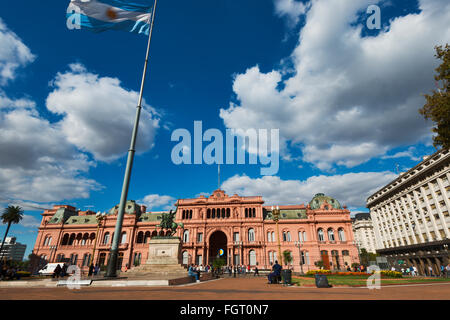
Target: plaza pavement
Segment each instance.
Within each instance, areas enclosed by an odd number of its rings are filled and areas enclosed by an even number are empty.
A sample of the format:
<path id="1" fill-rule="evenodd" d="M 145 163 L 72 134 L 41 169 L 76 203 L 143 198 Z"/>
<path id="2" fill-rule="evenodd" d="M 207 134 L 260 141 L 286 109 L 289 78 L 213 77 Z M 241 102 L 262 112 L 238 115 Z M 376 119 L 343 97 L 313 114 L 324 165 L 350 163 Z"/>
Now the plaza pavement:
<path id="1" fill-rule="evenodd" d="M 364 287 L 344 287 L 322 288 L 289 286 L 288 287 L 277 284 L 267 284 L 265 277 L 225 278 L 178 286 L 150 287 L 83 287 L 78 290 L 71 290 L 64 287 L 48 288 L 0 288 L 0 300 L 7 300 L 450 300 L 450 283 L 409 284 L 401 285 L 386 285 L 377 290 L 370 290 Z"/>

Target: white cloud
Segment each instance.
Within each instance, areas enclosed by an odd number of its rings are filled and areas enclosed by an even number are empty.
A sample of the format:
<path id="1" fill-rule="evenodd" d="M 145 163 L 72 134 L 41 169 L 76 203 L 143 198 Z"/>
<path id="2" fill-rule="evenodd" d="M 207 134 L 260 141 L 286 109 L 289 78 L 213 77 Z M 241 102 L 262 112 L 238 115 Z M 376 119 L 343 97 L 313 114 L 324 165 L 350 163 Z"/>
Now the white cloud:
<path id="1" fill-rule="evenodd" d="M 291 56 L 295 70 L 293 75 L 284 79 L 284 70 L 261 71 L 258 66 L 247 69 L 245 73 L 237 75 L 234 80 L 233 89 L 237 96 L 237 103 L 230 103 L 229 109 L 220 109 L 220 116 L 228 128 L 279 128 L 283 147 L 288 140 L 291 146 L 303 150 L 303 159 L 324 170 L 329 170 L 335 165 L 354 167 L 372 158 L 382 156 L 392 148 L 411 145 L 420 142 L 427 142 L 430 138 L 430 126 L 417 111 L 425 102 L 423 94 L 433 88 L 433 72 L 438 62 L 434 55 L 434 46 L 446 43 L 450 37 L 450 2 L 441 0 L 419 1 L 421 13 L 395 18 L 390 23 L 389 29 L 380 31 L 378 36 L 362 37 L 361 32 L 365 25 L 354 25 L 358 16 L 374 1 L 366 0 L 345 1 L 337 0 L 312 1 L 306 16 L 306 25 L 300 30 L 299 43 Z"/>
<path id="2" fill-rule="evenodd" d="M 40 221 L 33 216 L 29 215 L 23 215 L 23 219 L 20 221 L 20 225 L 27 228 L 36 228 L 40 226 L 41 221 Z"/>
<path id="3" fill-rule="evenodd" d="M 151 194 L 145 196 L 142 200 L 140 200 L 136 201 L 140 204 L 142 204 L 146 205 L 148 211 L 149 210 L 166 210 L 175 209 L 174 204 L 177 200 L 173 197 L 165 195 Z"/>
<path id="4" fill-rule="evenodd" d="M 97 160 L 106 161 L 111 161 L 124 155 L 129 148 L 130 138 L 134 122 L 136 106 L 138 101 L 138 93 L 122 87 L 119 78 L 104 77 L 88 72 L 82 64 L 70 64 L 70 71 L 63 73 L 58 73 L 52 84 L 55 89 L 49 95 L 46 103 L 49 110 L 64 117 L 58 124 L 62 133 L 68 141 L 82 150 L 91 153 Z M 144 102 L 139 125 L 139 132 L 137 142 L 137 152 L 147 152 L 154 144 L 154 137 L 159 126 L 159 118 L 154 109 L 148 106 Z"/>
<path id="5" fill-rule="evenodd" d="M 305 14 L 309 4 L 305 4 L 299 1 L 293 0 L 275 0 L 274 5 L 275 3 L 275 13 L 280 17 L 286 17 L 290 27 L 294 27 L 299 21 L 301 15 Z"/>
<path id="6" fill-rule="evenodd" d="M 17 69 L 26 65 L 35 60 L 35 55 L 32 54 L 30 50 L 15 33 L 8 29 L 8 28 L 0 17 L 0 85 L 5 84 L 10 80 L 15 79 Z"/>
<path id="7" fill-rule="evenodd" d="M 221 188 L 229 194 L 237 194 L 243 196 L 262 196 L 266 205 L 291 205 L 304 203 L 306 206 L 316 193 L 323 193 L 336 199 L 343 205 L 350 207 L 364 207 L 366 198 L 398 176 L 391 172 L 362 172 L 360 173 L 350 173 L 339 175 L 327 176 L 323 175 L 310 177 L 306 180 L 302 181 L 296 180 L 283 180 L 279 177 L 275 176 L 266 176 L 259 178 L 253 179 L 245 175 L 236 175 L 228 179 L 222 184 Z"/>
<path id="8" fill-rule="evenodd" d="M 388 159 L 405 158 L 409 158 L 414 161 L 419 161 L 422 159 L 419 157 L 414 155 L 415 150 L 416 151 L 415 147 L 411 147 L 406 151 L 404 151 L 398 152 L 392 155 L 386 155 L 381 158 L 384 159 Z"/>

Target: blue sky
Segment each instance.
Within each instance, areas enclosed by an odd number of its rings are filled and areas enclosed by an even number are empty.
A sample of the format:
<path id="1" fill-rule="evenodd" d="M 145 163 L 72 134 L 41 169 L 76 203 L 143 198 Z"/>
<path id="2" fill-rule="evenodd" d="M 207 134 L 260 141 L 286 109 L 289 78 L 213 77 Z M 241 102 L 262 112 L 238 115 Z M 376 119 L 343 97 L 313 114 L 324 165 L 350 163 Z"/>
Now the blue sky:
<path id="1" fill-rule="evenodd" d="M 185 128 L 192 132 L 194 121 L 203 121 L 203 129 L 252 128 L 279 129 L 282 148 L 279 172 L 273 176 L 260 176 L 260 165 L 221 165 L 221 187 L 229 193 L 244 195 L 262 195 L 268 204 L 296 204 L 308 202 L 315 193 L 323 192 L 336 198 L 355 212 L 364 211 L 365 198 L 395 178 L 398 170 L 405 171 L 417 164 L 422 156 L 436 152 L 431 144 L 430 123 L 423 120 L 417 111 L 424 103 L 423 94 L 434 89 L 433 72 L 438 63 L 434 56 L 433 46 L 443 44 L 450 38 L 448 1 L 353 1 L 235 0 L 197 1 L 159 0 L 152 42 L 148 80 L 144 91 L 145 111 L 142 121 L 128 199 L 139 200 L 153 210 L 167 209 L 179 198 L 195 197 L 202 193 L 210 193 L 217 188 L 217 165 L 173 165 L 170 152 L 176 143 L 169 140 L 174 129 Z M 117 31 L 96 34 L 83 30 L 67 30 L 65 14 L 69 1 L 53 1 L 45 6 L 36 1 L 0 2 L 0 78 L 0 206 L 18 204 L 26 208 L 26 218 L 21 225 L 13 226 L 9 233 L 28 245 L 27 255 L 34 245 L 41 210 L 31 210 L 35 207 L 45 208 L 57 204 L 70 204 L 84 210 L 105 211 L 119 202 L 124 170 L 146 46 L 146 36 Z M 376 3 L 381 9 L 382 30 L 368 30 L 366 7 Z M 133 0 L 140 3 L 149 3 L 145 0 Z M 6 228 L 0 225 L 0 235 Z"/>

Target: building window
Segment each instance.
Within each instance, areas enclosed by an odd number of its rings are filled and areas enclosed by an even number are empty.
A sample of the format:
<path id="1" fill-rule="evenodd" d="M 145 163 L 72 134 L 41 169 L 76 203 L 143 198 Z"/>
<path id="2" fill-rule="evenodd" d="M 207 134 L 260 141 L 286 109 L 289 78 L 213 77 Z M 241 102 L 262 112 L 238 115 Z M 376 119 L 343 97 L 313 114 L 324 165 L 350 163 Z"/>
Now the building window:
<path id="1" fill-rule="evenodd" d="M 275 232 L 272 232 L 272 242 L 275 242 Z"/>
<path id="2" fill-rule="evenodd" d="M 274 262 L 274 253 L 273 251 L 269 251 L 269 263 L 271 266 Z"/>
<path id="3" fill-rule="evenodd" d="M 122 235 L 121 240 L 121 244 L 126 243 L 127 239 L 126 241 L 127 237 L 126 232 L 123 232 Z"/>
<path id="4" fill-rule="evenodd" d="M 319 241 L 324 241 L 324 234 L 323 229 L 319 229 L 318 232 L 318 237 Z"/>
<path id="5" fill-rule="evenodd" d="M 248 232 L 248 241 L 250 242 L 255 241 L 255 234 L 254 229 L 249 229 Z"/>
<path id="6" fill-rule="evenodd" d="M 249 263 L 251 266 L 255 266 L 256 264 L 256 252 L 254 250 L 250 250 L 249 255 Z"/>
<path id="7" fill-rule="evenodd" d="M 226 217 L 229 218 L 230 216 L 230 208 L 227 208 L 226 211 Z"/>
<path id="8" fill-rule="evenodd" d="M 309 256 L 309 252 L 307 251 L 305 252 L 306 258 L 306 264 L 309 265 L 310 263 Z"/>
<path id="9" fill-rule="evenodd" d="M 141 253 L 136 252 L 134 255 L 134 260 L 133 262 L 134 266 L 139 266 L 141 263 Z"/>
<path id="10" fill-rule="evenodd" d="M 300 230 L 298 233 L 298 238 L 300 243 L 303 243 L 303 238 L 302 233 Z"/>
<path id="11" fill-rule="evenodd" d="M 346 241 L 345 234 L 344 230 L 341 227 L 338 231 L 339 240 L 342 241 Z"/>
<path id="12" fill-rule="evenodd" d="M 188 243 L 189 241 L 189 230 L 185 230 L 183 234 L 183 241 L 184 243 Z"/>
<path id="13" fill-rule="evenodd" d="M 270 242 L 271 242 L 271 232 L 268 232 L 267 235 L 267 241 Z"/>
<path id="14" fill-rule="evenodd" d="M 182 264 L 184 265 L 188 265 L 189 261 L 189 255 L 187 251 L 184 251 L 182 254 Z"/>
<path id="15" fill-rule="evenodd" d="M 328 229 L 328 237 L 329 241 L 335 241 L 334 233 L 333 229 Z"/>
<path id="16" fill-rule="evenodd" d="M 197 242 L 201 243 L 202 241 L 203 243 L 203 233 L 198 233 L 197 236 Z"/>
<path id="17" fill-rule="evenodd" d="M 70 259 L 70 263 L 71 265 L 75 265 L 77 264 L 78 256 L 77 254 L 71 254 Z"/>
<path id="18" fill-rule="evenodd" d="M 86 253 L 85 255 L 84 253 L 83 259 L 82 266 L 88 266 L 91 256 L 91 254 Z"/>
<path id="19" fill-rule="evenodd" d="M 309 241 L 307 239 L 307 234 L 305 230 L 303 233 L 303 241 L 306 241 L 304 242 Z"/>
<path id="20" fill-rule="evenodd" d="M 291 240 L 291 235 L 289 231 L 287 233 L 287 242 L 290 242 Z"/>
<path id="21" fill-rule="evenodd" d="M 239 241 L 239 232 L 234 232 L 233 237 L 233 241 Z"/>
<path id="22" fill-rule="evenodd" d="M 285 231 L 283 231 L 283 240 L 284 242 L 287 241 L 287 236 Z"/>
<path id="23" fill-rule="evenodd" d="M 105 245 L 109 243 L 110 236 L 109 232 L 106 232 L 104 236 L 104 239 L 103 244 L 105 244 Z"/>
<path id="24" fill-rule="evenodd" d="M 211 209 L 207 209 L 207 217 L 208 219 L 211 218 Z"/>

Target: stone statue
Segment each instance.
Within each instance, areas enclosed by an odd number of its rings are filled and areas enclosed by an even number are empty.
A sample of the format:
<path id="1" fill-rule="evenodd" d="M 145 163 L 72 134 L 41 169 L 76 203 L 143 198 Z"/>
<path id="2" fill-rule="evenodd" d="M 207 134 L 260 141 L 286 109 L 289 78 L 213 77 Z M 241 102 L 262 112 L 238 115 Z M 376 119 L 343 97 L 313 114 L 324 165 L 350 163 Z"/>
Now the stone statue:
<path id="1" fill-rule="evenodd" d="M 162 220 L 160 224 L 157 226 L 163 229 L 171 231 L 169 236 L 171 236 L 174 234 L 175 234 L 177 228 L 179 227 L 183 228 L 183 224 L 182 223 L 178 224 L 174 221 L 174 219 L 176 212 L 171 210 L 170 211 L 169 213 L 164 213 L 162 216 Z"/>

